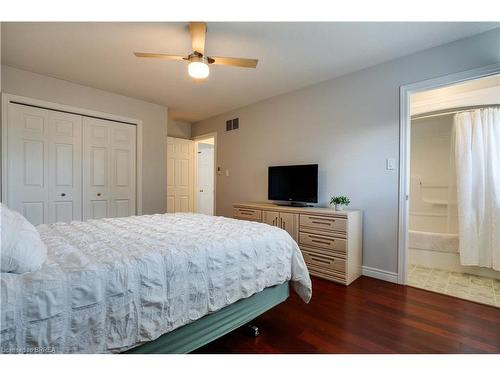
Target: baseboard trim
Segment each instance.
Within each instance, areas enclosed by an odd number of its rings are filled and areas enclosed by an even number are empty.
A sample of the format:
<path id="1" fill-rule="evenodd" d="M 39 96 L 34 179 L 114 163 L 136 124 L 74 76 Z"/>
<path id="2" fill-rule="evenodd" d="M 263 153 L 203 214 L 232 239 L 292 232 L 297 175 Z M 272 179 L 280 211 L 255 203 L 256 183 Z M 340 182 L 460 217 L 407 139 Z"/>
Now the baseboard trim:
<path id="1" fill-rule="evenodd" d="M 397 273 L 366 266 L 362 266 L 362 275 L 390 282 L 397 283 L 398 281 L 398 275 Z"/>

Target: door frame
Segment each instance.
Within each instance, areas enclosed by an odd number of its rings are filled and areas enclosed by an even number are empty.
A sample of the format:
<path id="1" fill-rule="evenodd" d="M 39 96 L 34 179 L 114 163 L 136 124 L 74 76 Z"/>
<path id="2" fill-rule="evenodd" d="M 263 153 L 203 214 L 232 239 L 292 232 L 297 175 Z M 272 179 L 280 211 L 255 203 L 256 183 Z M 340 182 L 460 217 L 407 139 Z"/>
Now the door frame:
<path id="1" fill-rule="evenodd" d="M 194 198 L 194 212 L 197 212 L 197 208 L 198 204 L 197 199 L 197 194 L 198 170 L 197 145 L 197 142 L 205 139 L 214 138 L 214 159 L 213 188 L 214 186 L 213 195 L 213 215 L 216 216 L 216 212 L 217 205 L 216 201 L 217 175 L 217 132 L 212 132 L 197 136 L 192 138 L 195 144 L 194 150 L 195 154 L 194 161 L 194 190 L 193 194 Z"/>
<path id="2" fill-rule="evenodd" d="M 410 168 L 411 124 L 410 98 L 412 94 L 476 79 L 482 78 L 500 73 L 500 63 L 496 63 L 491 65 L 439 77 L 410 84 L 404 85 L 400 87 L 400 132 L 399 155 L 399 196 L 398 219 L 398 269 L 397 280 L 398 284 L 405 284 L 407 272 L 407 252 L 409 221 Z"/>
<path id="3" fill-rule="evenodd" d="M 8 202 L 7 176 L 8 156 L 7 144 L 8 128 L 8 106 L 10 102 L 51 110 L 84 116 L 133 125 L 137 126 L 136 149 L 136 215 L 142 215 L 142 161 L 143 139 L 143 124 L 142 120 L 115 115 L 52 102 L 6 93 L 1 93 L 1 100 L 2 105 L 1 134 L 2 138 L 1 151 L 2 160 L 1 167 L 1 185 L 0 183 L 2 202 Z"/>

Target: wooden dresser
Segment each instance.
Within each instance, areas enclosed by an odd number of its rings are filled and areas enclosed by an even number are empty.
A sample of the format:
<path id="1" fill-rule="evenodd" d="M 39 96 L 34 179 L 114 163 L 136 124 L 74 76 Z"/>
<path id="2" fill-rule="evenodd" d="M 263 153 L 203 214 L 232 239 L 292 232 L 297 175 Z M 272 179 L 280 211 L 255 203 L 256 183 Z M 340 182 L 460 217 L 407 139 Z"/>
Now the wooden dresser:
<path id="1" fill-rule="evenodd" d="M 280 206 L 269 203 L 239 203 L 233 205 L 233 217 L 239 219 L 262 222 L 279 227 L 287 231 L 298 244 L 308 267 L 310 274 L 333 281 L 348 285 L 361 275 L 362 251 L 362 212 L 358 210 L 337 211 L 327 208 L 321 208 Z"/>

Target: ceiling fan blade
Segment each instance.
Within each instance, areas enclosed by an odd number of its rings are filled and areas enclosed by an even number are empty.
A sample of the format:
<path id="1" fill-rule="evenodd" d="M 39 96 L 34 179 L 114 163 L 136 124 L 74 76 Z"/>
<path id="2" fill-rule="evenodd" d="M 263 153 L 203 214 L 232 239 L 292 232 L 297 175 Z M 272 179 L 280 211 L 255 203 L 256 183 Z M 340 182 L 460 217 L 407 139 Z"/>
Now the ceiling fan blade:
<path id="1" fill-rule="evenodd" d="M 257 59 L 238 58 L 226 57 L 215 57 L 211 56 L 211 60 L 212 58 L 214 60 L 213 64 L 218 65 L 225 65 L 242 67 L 251 68 L 256 68 L 258 61 Z"/>
<path id="2" fill-rule="evenodd" d="M 198 52 L 204 54 L 205 43 L 205 39 L 207 30 L 206 22 L 189 22 L 189 28 L 190 32 L 192 41 L 192 47 L 193 51 Z"/>
<path id="3" fill-rule="evenodd" d="M 135 57 L 154 58 L 166 60 L 183 60 L 187 59 L 184 56 L 176 55 L 161 54 L 155 53 L 146 53 L 134 52 Z"/>

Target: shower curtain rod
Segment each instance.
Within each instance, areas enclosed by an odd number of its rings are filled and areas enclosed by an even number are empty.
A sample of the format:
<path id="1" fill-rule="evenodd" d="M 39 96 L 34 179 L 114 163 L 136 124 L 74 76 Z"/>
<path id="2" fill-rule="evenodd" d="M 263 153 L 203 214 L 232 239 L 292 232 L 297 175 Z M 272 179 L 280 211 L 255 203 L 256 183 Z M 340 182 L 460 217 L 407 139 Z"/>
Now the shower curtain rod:
<path id="1" fill-rule="evenodd" d="M 441 116 L 463 112 L 472 110 L 477 109 L 493 107 L 499 107 L 500 109 L 500 104 L 492 104 L 490 105 L 481 105 L 464 107 L 454 108 L 456 109 L 450 111 L 449 109 L 445 110 L 430 112 L 411 116 L 411 120 L 416 120 L 421 119 Z"/>

